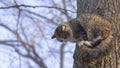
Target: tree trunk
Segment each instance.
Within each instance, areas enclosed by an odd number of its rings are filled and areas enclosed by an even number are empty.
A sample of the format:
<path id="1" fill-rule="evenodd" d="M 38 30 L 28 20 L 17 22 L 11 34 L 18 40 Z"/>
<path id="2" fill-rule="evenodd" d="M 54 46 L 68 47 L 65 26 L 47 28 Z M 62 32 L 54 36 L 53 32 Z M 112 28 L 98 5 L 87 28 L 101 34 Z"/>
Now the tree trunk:
<path id="1" fill-rule="evenodd" d="M 77 8 L 78 6 L 77 13 L 77 17 L 81 15 L 81 14 L 85 14 L 87 13 L 92 14 L 96 14 L 101 16 L 105 19 L 109 21 L 113 25 L 114 29 L 114 38 L 112 42 L 111 41 L 111 46 L 108 53 L 110 53 L 104 56 L 103 54 L 103 57 L 95 57 L 91 58 L 92 55 L 93 57 L 94 53 L 101 54 L 102 52 L 102 51 L 99 53 L 97 53 L 97 48 L 96 50 L 92 50 L 91 48 L 91 52 L 93 53 L 90 53 L 88 52 L 89 55 L 84 55 L 82 54 L 87 52 L 86 51 L 84 48 L 84 53 L 82 49 L 85 47 L 83 47 L 79 48 L 76 44 L 76 48 L 74 54 L 74 61 L 73 68 L 120 68 L 120 49 L 119 51 L 120 45 L 120 0 L 77 0 Z M 90 60 L 91 59 L 93 60 Z"/>

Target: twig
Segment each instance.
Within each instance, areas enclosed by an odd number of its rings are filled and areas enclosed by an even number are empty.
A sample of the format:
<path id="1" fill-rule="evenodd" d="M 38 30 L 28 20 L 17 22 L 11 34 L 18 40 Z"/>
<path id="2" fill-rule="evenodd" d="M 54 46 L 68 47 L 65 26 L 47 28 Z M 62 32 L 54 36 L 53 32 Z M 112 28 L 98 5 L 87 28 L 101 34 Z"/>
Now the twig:
<path id="1" fill-rule="evenodd" d="M 26 7 L 33 8 L 51 8 L 61 10 L 66 10 L 73 13 L 77 13 L 75 12 L 70 10 L 57 7 L 49 6 L 35 6 L 20 4 L 22 5 L 15 5 L 4 7 L 0 7 L 0 9 L 8 9 L 12 8 L 16 8 L 20 7 L 18 8 L 23 7 L 28 8 Z"/>

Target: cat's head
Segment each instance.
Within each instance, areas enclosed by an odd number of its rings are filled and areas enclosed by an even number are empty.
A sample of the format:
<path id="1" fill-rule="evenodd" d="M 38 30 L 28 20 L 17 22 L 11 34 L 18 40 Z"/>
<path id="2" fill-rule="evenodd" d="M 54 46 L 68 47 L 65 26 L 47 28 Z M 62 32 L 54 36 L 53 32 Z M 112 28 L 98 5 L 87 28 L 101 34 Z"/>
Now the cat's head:
<path id="1" fill-rule="evenodd" d="M 69 41 L 72 33 L 71 34 L 71 29 L 69 25 L 67 23 L 63 23 L 59 25 L 54 32 L 53 37 L 52 35 L 52 39 L 55 38 L 59 41 L 61 42 L 65 42 Z"/>

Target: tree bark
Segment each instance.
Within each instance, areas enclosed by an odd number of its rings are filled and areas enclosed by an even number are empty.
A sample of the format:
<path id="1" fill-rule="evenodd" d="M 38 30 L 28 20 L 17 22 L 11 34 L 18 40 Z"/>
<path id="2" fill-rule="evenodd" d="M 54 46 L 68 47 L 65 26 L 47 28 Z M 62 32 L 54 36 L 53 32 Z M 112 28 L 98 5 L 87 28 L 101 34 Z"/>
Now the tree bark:
<path id="1" fill-rule="evenodd" d="M 111 43 L 111 47 L 107 47 L 109 48 L 108 50 L 110 51 L 106 52 L 110 54 L 105 55 L 107 54 L 103 54 L 103 57 L 99 57 L 99 55 L 96 59 L 96 57 L 92 57 L 92 58 L 90 57 L 94 55 L 94 53 L 99 54 L 103 53 L 102 52 L 102 51 L 98 53 L 97 49 L 92 50 L 92 49 L 90 50 L 91 52 L 92 53 L 88 52 L 86 51 L 88 50 L 84 49 L 84 46 L 80 48 L 76 45 L 76 48 L 74 52 L 74 61 L 73 68 L 120 68 L 120 49 L 119 51 L 120 45 L 120 0 L 77 0 L 77 17 L 81 15 L 82 14 L 96 14 L 101 16 L 105 19 L 107 20 L 113 25 L 114 29 L 114 38 L 112 42 Z M 89 53 L 85 55 L 82 54 L 84 53 Z M 83 49 L 85 50 L 82 50 Z M 91 59 L 93 60 L 90 60 Z"/>

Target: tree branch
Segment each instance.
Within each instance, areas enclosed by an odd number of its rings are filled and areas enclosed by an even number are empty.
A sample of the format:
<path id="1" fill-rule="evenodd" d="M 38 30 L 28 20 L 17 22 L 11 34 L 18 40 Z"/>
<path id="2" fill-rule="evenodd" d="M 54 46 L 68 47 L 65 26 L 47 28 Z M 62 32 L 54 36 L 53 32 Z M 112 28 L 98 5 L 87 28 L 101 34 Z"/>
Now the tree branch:
<path id="1" fill-rule="evenodd" d="M 16 34 L 16 32 L 9 28 L 9 27 L 2 23 L 0 23 L 0 27 L 1 26 L 5 28 L 14 34 Z"/>
<path id="2" fill-rule="evenodd" d="M 60 10 L 66 10 L 72 13 L 77 13 L 75 12 L 70 10 L 57 7 L 49 6 L 35 6 L 20 4 L 22 5 L 15 5 L 4 7 L 0 7 L 0 9 L 7 9 L 14 8 L 23 7 L 27 8 L 25 7 L 34 8 L 50 8 Z"/>
<path id="3" fill-rule="evenodd" d="M 67 9 L 66 2 L 66 0 L 62 0 L 64 9 L 65 9 L 64 12 L 65 16 L 66 14 L 67 20 L 71 20 L 72 19 L 69 15 L 66 9 Z"/>
<path id="4" fill-rule="evenodd" d="M 61 46 L 60 51 L 60 68 L 64 68 L 64 49 L 66 44 L 63 43 Z"/>

